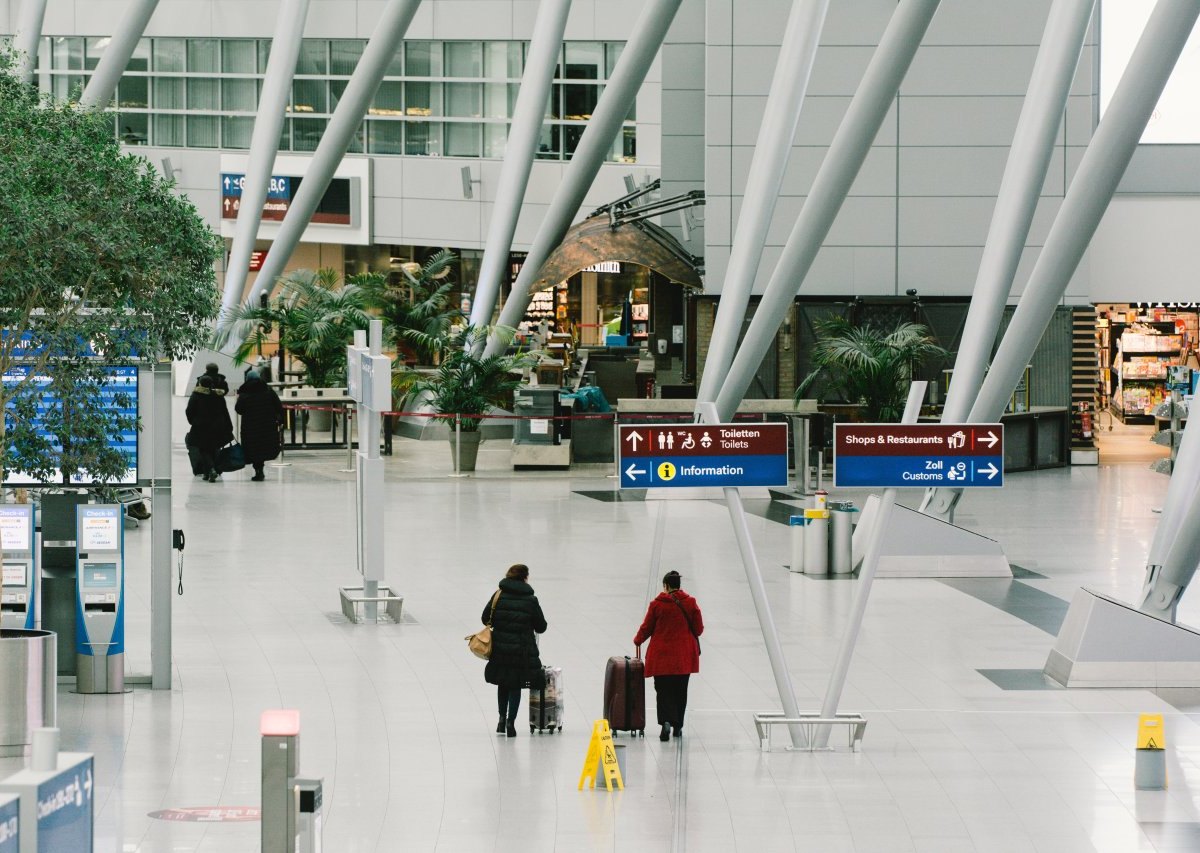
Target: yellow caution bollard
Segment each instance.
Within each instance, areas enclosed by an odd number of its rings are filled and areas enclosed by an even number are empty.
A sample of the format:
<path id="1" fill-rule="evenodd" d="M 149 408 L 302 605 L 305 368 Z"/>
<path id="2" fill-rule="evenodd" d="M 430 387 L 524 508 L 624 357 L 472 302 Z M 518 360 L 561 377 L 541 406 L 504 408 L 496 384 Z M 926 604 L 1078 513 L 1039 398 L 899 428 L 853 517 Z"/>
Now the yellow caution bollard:
<path id="1" fill-rule="evenodd" d="M 1166 749 L 1164 721 L 1162 714 L 1142 714 L 1139 719 L 1135 765 L 1135 789 L 1140 790 L 1163 790 L 1167 789 Z"/>

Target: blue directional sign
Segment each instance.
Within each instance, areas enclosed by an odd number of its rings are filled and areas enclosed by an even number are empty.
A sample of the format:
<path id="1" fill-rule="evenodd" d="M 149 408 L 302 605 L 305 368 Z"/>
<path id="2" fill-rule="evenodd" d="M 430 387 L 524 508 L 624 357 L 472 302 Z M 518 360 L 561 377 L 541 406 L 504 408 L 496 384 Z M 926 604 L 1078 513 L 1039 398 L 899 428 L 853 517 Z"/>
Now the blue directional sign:
<path id="1" fill-rule="evenodd" d="M 745 424 L 720 424 L 620 425 L 620 488 L 657 488 L 771 486 L 787 484 L 787 425 L 782 423 L 749 423 Z"/>
<path id="2" fill-rule="evenodd" d="M 222 195 L 232 198 L 241 198 L 245 183 L 245 175 L 241 173 L 221 173 L 221 189 Z M 268 188 L 268 198 L 291 200 L 291 178 L 286 176 L 272 176 Z"/>
<path id="3" fill-rule="evenodd" d="M 834 487 L 901 488 L 949 487 L 956 488 L 1003 487 L 1003 426 L 999 424 L 836 424 L 834 436 Z"/>

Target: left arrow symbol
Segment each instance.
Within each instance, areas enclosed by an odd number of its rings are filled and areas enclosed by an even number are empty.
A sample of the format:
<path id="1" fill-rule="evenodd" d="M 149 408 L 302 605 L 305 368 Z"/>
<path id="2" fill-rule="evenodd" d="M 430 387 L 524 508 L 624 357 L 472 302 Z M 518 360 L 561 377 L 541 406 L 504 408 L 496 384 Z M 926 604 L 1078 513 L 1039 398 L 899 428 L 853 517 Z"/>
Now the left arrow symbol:
<path id="1" fill-rule="evenodd" d="M 640 469 L 636 467 L 636 463 L 631 463 L 629 467 L 625 470 L 625 474 L 631 479 L 635 479 L 639 475 L 647 474 L 647 469 Z"/>
<path id="2" fill-rule="evenodd" d="M 995 465 L 989 462 L 988 466 L 978 469 L 981 474 L 987 474 L 989 480 L 994 479 L 999 472 Z"/>

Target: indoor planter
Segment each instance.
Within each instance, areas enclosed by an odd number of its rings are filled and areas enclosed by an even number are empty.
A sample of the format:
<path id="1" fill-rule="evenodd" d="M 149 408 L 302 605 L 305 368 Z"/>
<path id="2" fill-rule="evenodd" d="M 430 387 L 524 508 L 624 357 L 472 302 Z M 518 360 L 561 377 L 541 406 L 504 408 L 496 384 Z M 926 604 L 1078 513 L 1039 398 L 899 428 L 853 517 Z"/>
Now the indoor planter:
<path id="1" fill-rule="evenodd" d="M 483 415 L 490 408 L 507 404 L 513 392 L 521 383 L 520 373 L 538 360 L 538 353 L 530 352 L 486 356 L 482 354 L 483 345 L 492 333 L 499 334 L 503 340 L 512 340 L 513 330 L 466 326 L 455 333 L 433 336 L 417 335 L 420 342 L 441 358 L 438 366 L 430 372 L 403 368 L 394 375 L 393 385 L 401 407 L 424 403 L 439 415 L 446 415 L 445 421 L 450 429 L 450 449 L 454 459 L 456 436 L 461 434 L 460 471 L 474 471 Z"/>
<path id="2" fill-rule="evenodd" d="M 926 326 L 904 322 L 887 331 L 868 324 L 857 326 L 845 319 L 834 317 L 816 324 L 817 340 L 812 349 L 812 359 L 816 367 L 798 386 L 794 399 L 798 403 L 818 378 L 825 380 L 829 388 L 846 403 L 860 405 L 863 422 L 896 422 L 901 418 L 914 372 L 926 358 L 948 356 L 948 351 L 939 346 Z"/>
<path id="3" fill-rule="evenodd" d="M 454 323 L 462 321 L 463 315 L 453 297 L 456 286 L 452 273 L 458 258 L 453 252 L 444 249 L 435 253 L 422 264 L 414 261 L 400 264 L 398 268 L 399 276 L 370 273 L 358 277 L 356 281 L 363 290 L 367 305 L 376 312 L 384 324 L 385 343 L 396 347 L 399 360 L 410 366 L 418 364 L 430 365 L 436 363 L 437 343 L 448 336 Z"/>

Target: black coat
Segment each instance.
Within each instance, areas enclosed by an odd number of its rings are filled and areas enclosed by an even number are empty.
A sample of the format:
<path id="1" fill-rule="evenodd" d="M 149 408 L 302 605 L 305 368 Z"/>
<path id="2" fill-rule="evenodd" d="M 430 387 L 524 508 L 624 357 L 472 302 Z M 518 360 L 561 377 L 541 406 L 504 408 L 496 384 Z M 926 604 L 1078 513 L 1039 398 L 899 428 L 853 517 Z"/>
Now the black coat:
<path id="1" fill-rule="evenodd" d="M 540 688 L 544 686 L 544 675 L 534 634 L 547 631 L 547 623 L 533 589 L 528 583 L 504 577 L 499 584 L 500 593 L 491 622 L 493 628 L 491 657 L 486 665 L 485 678 L 488 683 L 513 688 L 525 687 Z M 490 597 L 482 613 L 482 623 L 488 624 L 492 606 Z"/>
<path id="2" fill-rule="evenodd" d="M 246 460 L 251 463 L 268 461 L 276 458 L 280 450 L 280 438 L 279 427 L 283 422 L 283 408 L 280 400 L 273 389 L 260 379 L 249 379 L 239 388 L 235 410 L 241 417 L 240 429 L 242 445 Z"/>
<path id="3" fill-rule="evenodd" d="M 186 408 L 186 418 L 191 427 L 189 435 L 189 443 L 206 453 L 212 453 L 233 440 L 233 426 L 223 394 L 198 385 L 193 391 Z"/>

